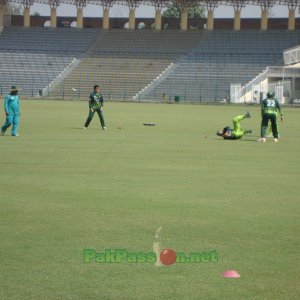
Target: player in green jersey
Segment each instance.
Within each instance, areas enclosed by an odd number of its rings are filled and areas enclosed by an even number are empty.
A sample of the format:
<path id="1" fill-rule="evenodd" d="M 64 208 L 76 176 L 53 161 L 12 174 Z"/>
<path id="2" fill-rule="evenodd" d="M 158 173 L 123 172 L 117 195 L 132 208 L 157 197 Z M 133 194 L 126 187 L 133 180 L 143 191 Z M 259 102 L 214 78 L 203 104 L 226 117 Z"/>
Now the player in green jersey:
<path id="1" fill-rule="evenodd" d="M 224 139 L 228 139 L 232 140 L 241 139 L 245 133 L 252 133 L 252 131 L 250 130 L 245 130 L 241 128 L 240 123 L 243 119 L 251 117 L 249 112 L 246 112 L 246 114 L 236 116 L 233 120 L 233 127 L 235 128 L 231 129 L 229 126 L 222 128 L 224 129 L 219 131 L 218 130 L 217 135 L 223 137 Z"/>
<path id="2" fill-rule="evenodd" d="M 96 111 L 99 117 L 102 129 L 105 130 L 107 129 L 105 125 L 105 123 L 103 113 L 103 97 L 101 93 L 100 92 L 100 88 L 98 84 L 97 83 L 94 87 L 93 91 L 90 95 L 89 100 L 89 114 L 84 126 L 83 129 L 86 129 L 89 125 L 94 116 L 94 115 Z"/>
<path id="3" fill-rule="evenodd" d="M 277 117 L 277 113 L 279 112 L 281 119 L 282 122 L 283 120 L 283 114 L 279 103 L 275 96 L 274 92 L 268 92 L 267 94 L 267 98 L 262 101 L 261 110 L 262 119 L 261 124 L 261 138 L 257 140 L 260 142 L 266 142 L 266 133 L 268 125 L 269 120 L 270 120 L 272 128 L 272 132 L 274 137 L 274 142 L 278 142 L 278 134 Z"/>

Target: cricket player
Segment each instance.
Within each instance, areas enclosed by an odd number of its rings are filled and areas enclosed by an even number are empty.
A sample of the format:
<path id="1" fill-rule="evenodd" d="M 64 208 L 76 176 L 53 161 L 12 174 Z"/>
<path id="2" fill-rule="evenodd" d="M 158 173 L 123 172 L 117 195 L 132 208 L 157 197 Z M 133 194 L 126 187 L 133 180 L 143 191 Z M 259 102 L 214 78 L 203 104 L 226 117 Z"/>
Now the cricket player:
<path id="1" fill-rule="evenodd" d="M 267 98 L 262 101 L 261 110 L 262 119 L 261 124 L 261 138 L 257 140 L 259 141 L 257 142 L 266 142 L 266 133 L 268 125 L 269 120 L 270 120 L 272 128 L 272 132 L 274 137 L 274 142 L 278 142 L 278 134 L 277 117 L 277 113 L 279 112 L 281 119 L 282 122 L 283 120 L 283 114 L 279 103 L 275 96 L 274 92 L 268 92 L 267 94 Z"/>
<path id="2" fill-rule="evenodd" d="M 7 129 L 12 125 L 13 125 L 11 135 L 15 137 L 19 136 L 18 132 L 19 118 L 20 114 L 19 101 L 18 90 L 16 86 L 12 86 L 11 89 L 10 94 L 6 95 L 4 103 L 4 108 L 6 116 L 6 120 L 5 124 L 1 127 L 1 135 L 4 135 Z"/>
<path id="3" fill-rule="evenodd" d="M 272 125 L 270 120 L 269 119 L 267 131 L 268 134 L 266 136 L 267 138 L 271 138 L 274 137 L 272 130 Z M 280 137 L 279 130 L 279 124 L 277 123 L 278 138 Z M 276 111 L 276 119 L 278 114 Z"/>
<path id="4" fill-rule="evenodd" d="M 89 100 L 89 114 L 83 129 L 86 129 L 89 125 L 94 116 L 94 114 L 96 111 L 98 115 L 100 120 L 101 125 L 103 130 L 104 130 L 108 129 L 106 128 L 104 119 L 103 114 L 103 97 L 101 93 L 100 92 L 100 88 L 98 84 L 97 83 L 94 87 L 93 91 L 90 95 Z"/>
<path id="5" fill-rule="evenodd" d="M 251 133 L 252 133 L 252 130 L 243 130 L 240 125 L 240 123 L 243 119 L 251 117 L 249 112 L 246 112 L 244 115 L 240 115 L 236 116 L 233 120 L 233 127 L 235 128 L 231 129 L 229 126 L 225 127 L 224 128 L 224 129 L 217 132 L 217 135 L 223 137 L 224 139 L 233 140 L 240 139 L 242 138 L 244 134 Z"/>

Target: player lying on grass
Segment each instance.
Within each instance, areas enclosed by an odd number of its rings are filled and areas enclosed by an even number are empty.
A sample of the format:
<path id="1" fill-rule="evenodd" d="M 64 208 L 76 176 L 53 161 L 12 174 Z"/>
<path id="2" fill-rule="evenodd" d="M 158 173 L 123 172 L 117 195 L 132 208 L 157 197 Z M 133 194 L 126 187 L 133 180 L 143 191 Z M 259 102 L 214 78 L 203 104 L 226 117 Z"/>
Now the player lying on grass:
<path id="1" fill-rule="evenodd" d="M 242 138 L 244 134 L 251 133 L 252 133 L 252 130 L 245 130 L 241 128 L 240 123 L 243 119 L 251 117 L 249 112 L 246 112 L 246 114 L 236 116 L 233 120 L 233 127 L 235 128 L 231 129 L 229 126 L 222 128 L 224 129 L 219 131 L 218 130 L 217 135 L 223 137 L 224 139 L 228 139 L 233 140 L 240 139 Z"/>

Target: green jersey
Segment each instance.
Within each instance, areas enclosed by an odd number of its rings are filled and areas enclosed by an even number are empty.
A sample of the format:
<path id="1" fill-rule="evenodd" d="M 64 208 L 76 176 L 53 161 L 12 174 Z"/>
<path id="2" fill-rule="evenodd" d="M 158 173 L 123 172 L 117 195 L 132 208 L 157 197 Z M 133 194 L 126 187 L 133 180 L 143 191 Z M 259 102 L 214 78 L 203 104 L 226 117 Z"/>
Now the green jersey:
<path id="1" fill-rule="evenodd" d="M 271 115 L 275 114 L 276 115 L 278 111 L 282 116 L 282 113 L 281 108 L 279 102 L 276 98 L 267 98 L 262 101 L 261 111 L 262 115 L 267 114 Z"/>
<path id="2" fill-rule="evenodd" d="M 90 95 L 89 103 L 89 107 L 95 110 L 96 109 L 98 109 L 103 106 L 103 97 L 101 93 L 96 93 L 92 92 Z"/>

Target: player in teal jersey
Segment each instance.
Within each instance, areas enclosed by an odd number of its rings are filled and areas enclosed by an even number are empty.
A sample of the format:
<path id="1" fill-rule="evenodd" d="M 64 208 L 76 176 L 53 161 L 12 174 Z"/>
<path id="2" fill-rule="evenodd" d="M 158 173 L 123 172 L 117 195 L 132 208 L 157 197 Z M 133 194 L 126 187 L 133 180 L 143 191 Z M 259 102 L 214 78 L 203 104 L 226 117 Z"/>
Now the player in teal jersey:
<path id="1" fill-rule="evenodd" d="M 241 128 L 240 123 L 243 119 L 251 117 L 249 112 L 246 112 L 246 114 L 236 116 L 233 120 L 233 124 L 234 128 L 232 130 L 229 126 L 222 128 L 224 129 L 219 131 L 218 130 L 217 135 L 223 137 L 224 139 L 228 139 L 233 140 L 240 139 L 242 138 L 244 134 L 251 133 L 253 132 L 250 130 L 245 130 Z"/>
<path id="2" fill-rule="evenodd" d="M 103 97 L 101 93 L 100 92 L 100 88 L 98 84 L 97 83 L 94 87 L 93 91 L 90 95 L 89 100 L 89 114 L 85 124 L 83 128 L 86 129 L 89 125 L 94 116 L 94 114 L 96 111 L 98 115 L 100 120 L 101 125 L 103 130 L 106 130 L 106 128 L 103 113 Z"/>
<path id="3" fill-rule="evenodd" d="M 262 119 L 261 124 L 261 138 L 257 140 L 260 142 L 266 142 L 266 133 L 268 125 L 269 120 L 270 120 L 272 128 L 272 132 L 274 137 L 274 142 L 278 142 L 278 134 L 277 117 L 277 113 L 279 112 L 281 119 L 282 122 L 283 120 L 283 113 L 282 113 L 280 105 L 273 92 L 268 92 L 267 94 L 267 98 L 262 101 L 261 110 Z"/>
<path id="4" fill-rule="evenodd" d="M 4 103 L 4 108 L 6 116 L 6 120 L 5 124 L 1 127 L 1 135 L 4 135 L 7 129 L 12 125 L 13 125 L 12 130 L 12 136 L 16 136 L 15 137 L 19 136 L 18 132 L 19 120 L 20 113 L 19 102 L 18 90 L 16 86 L 12 86 L 10 94 L 6 95 Z"/>

